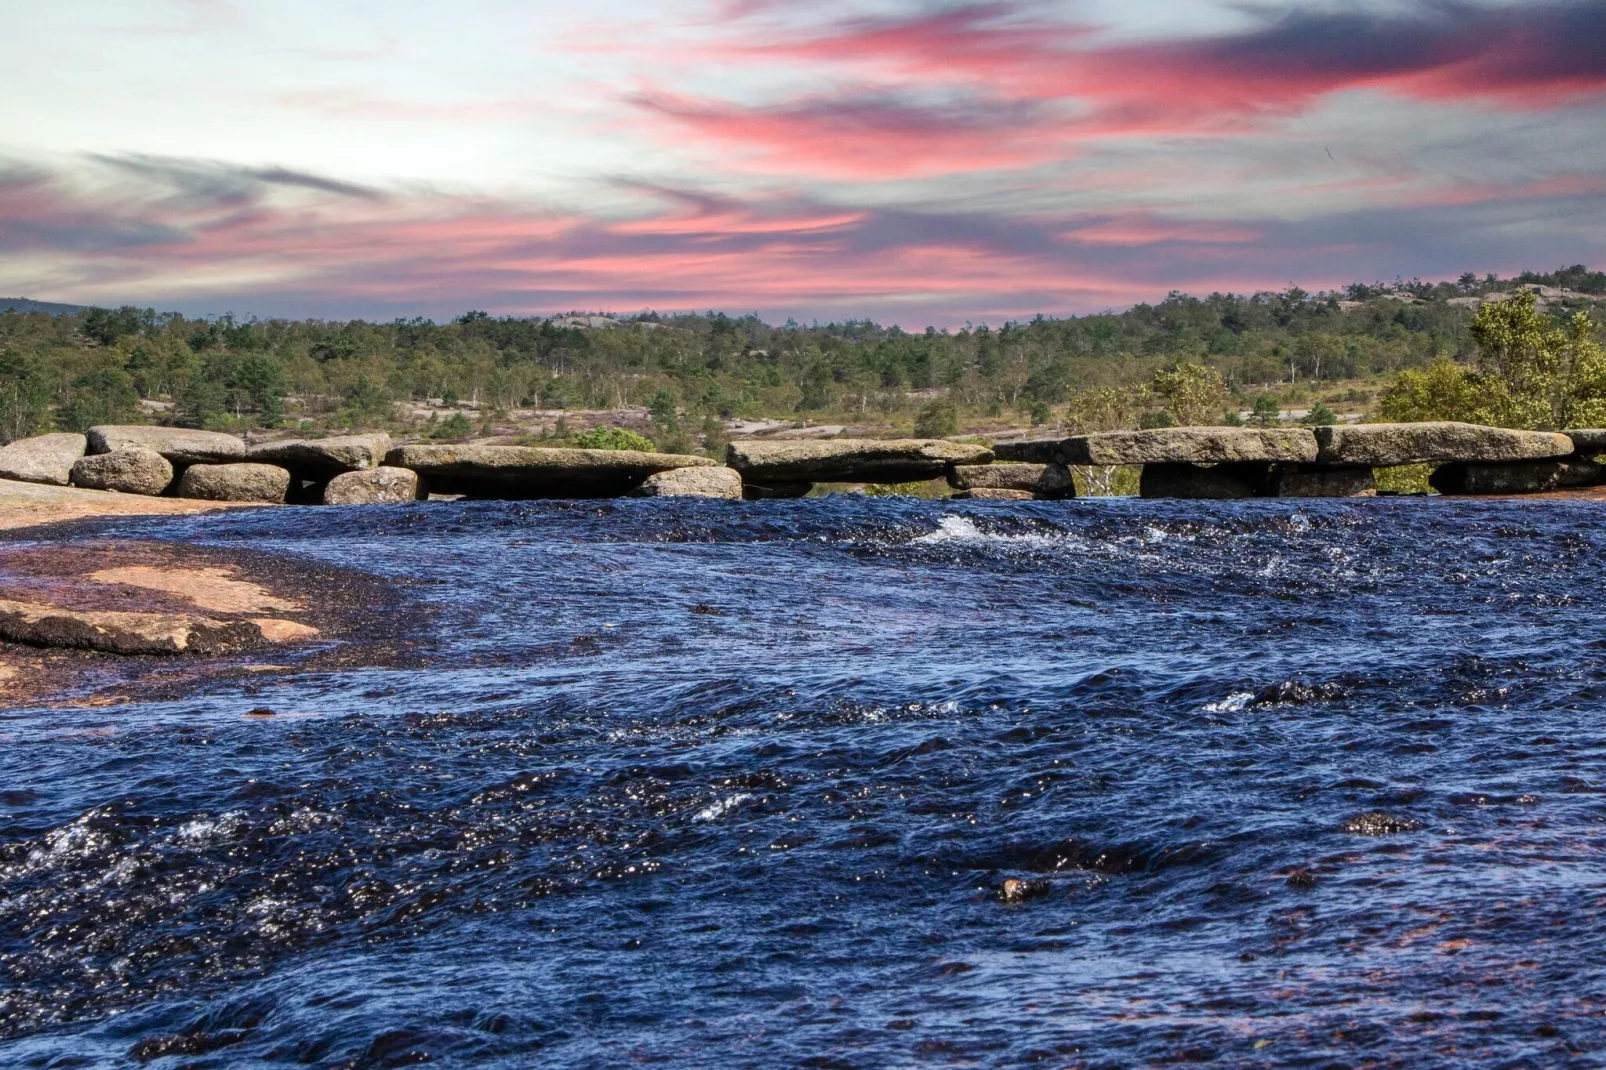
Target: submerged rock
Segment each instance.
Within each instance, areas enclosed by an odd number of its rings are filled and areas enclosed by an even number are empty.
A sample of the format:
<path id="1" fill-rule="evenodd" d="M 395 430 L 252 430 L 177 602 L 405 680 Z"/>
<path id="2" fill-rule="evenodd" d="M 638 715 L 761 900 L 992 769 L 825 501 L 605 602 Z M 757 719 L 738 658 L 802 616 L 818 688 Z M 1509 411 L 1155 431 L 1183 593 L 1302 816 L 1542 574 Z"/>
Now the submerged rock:
<path id="1" fill-rule="evenodd" d="M 1373 469 L 1369 467 L 1325 467 L 1307 466 L 1281 467 L 1273 470 L 1269 493 L 1278 497 L 1373 497 L 1378 493 Z"/>
<path id="2" fill-rule="evenodd" d="M 701 456 L 589 449 L 462 445 L 406 445 L 392 449 L 384 460 L 387 466 L 411 469 L 426 478 L 432 492 L 451 493 L 490 499 L 599 498 L 624 496 L 648 477 L 659 472 L 695 467 L 718 467 L 718 462 Z"/>
<path id="3" fill-rule="evenodd" d="M 63 433 L 38 436 L 16 440 L 0 448 L 0 478 L 20 481 L 63 486 L 68 485 L 73 464 L 83 457 L 87 448 L 86 436 L 74 433 Z"/>
<path id="4" fill-rule="evenodd" d="M 1449 495 L 1491 495 L 1536 493 L 1606 483 L 1606 467 L 1593 461 L 1576 459 L 1564 461 L 1547 461 L 1507 464 L 1452 464 L 1439 467 L 1429 477 L 1429 484 L 1441 493 Z"/>
<path id="5" fill-rule="evenodd" d="M 1106 466 L 1191 463 L 1284 462 L 1309 463 L 1317 460 L 1317 440 L 1308 428 L 1285 428 L 1180 427 L 1130 431 L 1103 432 L 1055 440 L 1033 440 L 1000 444 L 995 448 L 1000 459 L 1050 464 Z"/>
<path id="6" fill-rule="evenodd" d="M 287 440 L 263 443 L 250 447 L 246 454 L 247 461 L 274 464 L 287 469 L 297 478 L 316 481 L 327 480 L 345 472 L 369 470 L 380 467 L 392 446 L 389 434 L 381 433 L 333 437 L 313 440 Z"/>
<path id="7" fill-rule="evenodd" d="M 744 496 L 743 482 L 739 473 L 728 467 L 686 468 L 657 473 L 648 477 L 630 494 L 641 497 L 666 497 L 681 496 L 739 500 Z"/>
<path id="8" fill-rule="evenodd" d="M 1221 464 L 1210 466 L 1187 464 L 1150 464 L 1143 466 L 1140 482 L 1140 495 L 1146 498 L 1210 499 L 1244 499 L 1266 495 L 1272 467 L 1264 464 Z"/>
<path id="9" fill-rule="evenodd" d="M 289 488 L 290 474 L 285 469 L 272 465 L 244 462 L 229 464 L 195 464 L 186 469 L 180 477 L 175 492 L 178 497 L 218 501 L 283 503 Z"/>
<path id="10" fill-rule="evenodd" d="M 1320 464 L 1386 467 L 1433 463 L 1500 463 L 1563 458 L 1575 452 L 1572 440 L 1559 433 L 1508 429 L 1453 422 L 1427 422 L 1391 424 L 1338 425 L 1315 428 Z"/>
<path id="11" fill-rule="evenodd" d="M 219 654 L 245 649 L 264 640 L 259 625 L 248 621 L 224 621 L 181 614 L 122 612 L 82 612 L 6 600 L 0 602 L 0 639 L 41 647 L 79 649 L 126 655 Z"/>
<path id="12" fill-rule="evenodd" d="M 941 440 L 888 440 L 834 439 L 826 440 L 741 441 L 729 444 L 728 465 L 741 473 L 744 482 L 767 487 L 832 482 L 863 482 L 894 483 L 926 480 L 944 476 L 950 466 L 987 464 L 995 456 L 989 447 Z"/>
<path id="13" fill-rule="evenodd" d="M 123 448 L 109 453 L 85 455 L 72 466 L 70 477 L 71 484 L 81 488 L 153 496 L 161 495 L 173 481 L 174 469 L 167 459 L 155 451 L 142 448 Z"/>
<path id="14" fill-rule="evenodd" d="M 100 454 L 128 448 L 151 449 L 176 465 L 223 462 L 244 458 L 246 448 L 244 441 L 232 435 L 191 429 L 136 425 L 102 425 L 89 428 L 87 437 L 89 454 Z"/>
<path id="15" fill-rule="evenodd" d="M 354 505 L 400 503 L 426 499 L 428 495 L 424 482 L 416 472 L 407 469 L 385 466 L 381 466 L 367 470 L 347 472 L 333 477 L 322 490 L 322 503 L 326 505 Z"/>
<path id="16" fill-rule="evenodd" d="M 951 486 L 962 491 L 993 490 L 1023 491 L 1040 498 L 1049 499 L 1061 499 L 1075 496 L 1074 484 L 1068 468 L 1061 464 L 995 463 L 987 465 L 958 465 L 949 470 L 948 480 Z"/>

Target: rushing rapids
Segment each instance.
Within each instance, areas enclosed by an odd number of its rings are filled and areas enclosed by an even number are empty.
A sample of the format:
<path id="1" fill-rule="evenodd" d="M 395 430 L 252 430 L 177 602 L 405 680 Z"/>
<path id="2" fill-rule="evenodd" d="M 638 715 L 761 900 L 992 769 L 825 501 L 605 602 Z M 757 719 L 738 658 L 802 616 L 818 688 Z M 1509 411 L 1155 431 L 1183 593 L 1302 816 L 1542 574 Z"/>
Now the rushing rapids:
<path id="1" fill-rule="evenodd" d="M 1602 1052 L 1606 813 L 1606 536 L 1597 504 L 1423 501 L 934 503 L 844 497 L 760 505 L 686 500 L 447 504 L 96 521 L 70 537 L 201 541 L 412 580 L 413 661 L 344 671 L 297 653 L 277 672 L 214 681 L 187 695 L 99 708 L 10 709 L 0 721 L 0 1056 L 5 1066 L 492 1065 L 1130 1065 L 1182 1060 L 1264 1065 L 1552 1065 Z"/>

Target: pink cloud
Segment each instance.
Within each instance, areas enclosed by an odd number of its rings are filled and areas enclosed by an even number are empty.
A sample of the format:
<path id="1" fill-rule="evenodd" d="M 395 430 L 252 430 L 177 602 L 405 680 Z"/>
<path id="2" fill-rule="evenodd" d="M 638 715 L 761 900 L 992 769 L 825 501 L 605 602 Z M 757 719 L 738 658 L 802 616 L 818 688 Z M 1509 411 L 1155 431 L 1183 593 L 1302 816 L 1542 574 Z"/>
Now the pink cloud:
<path id="1" fill-rule="evenodd" d="M 253 312 L 453 315 L 473 306 L 500 312 L 549 312 L 572 308 L 755 308 L 778 315 L 874 315 L 918 326 L 1113 307 L 1156 298 L 1170 289 L 1280 288 L 1292 278 L 1311 289 L 1378 274 L 1367 263 L 1427 273 L 1423 256 L 1444 261 L 1443 271 L 1526 265 L 1504 259 L 1511 212 L 1529 204 L 1534 218 L 1587 218 L 1601 184 L 1590 178 L 1488 190 L 1465 203 L 1376 210 L 1303 223 L 1199 221 L 1158 210 L 1027 217 L 843 207 L 781 195 L 743 199 L 640 186 L 640 211 L 628 218 L 604 218 L 512 200 L 382 193 L 292 172 L 146 160 L 125 168 L 107 162 L 82 172 L 0 171 L 0 287 L 40 298 Z"/>
<path id="2" fill-rule="evenodd" d="M 1025 166 L 1055 157 L 1060 151 L 1045 122 L 1022 107 L 978 108 L 915 106 L 891 100 L 811 98 L 772 107 L 750 107 L 685 97 L 659 90 L 638 95 L 634 102 L 645 112 L 671 121 L 673 128 L 662 135 L 671 144 L 713 145 L 744 154 L 726 165 L 784 174 L 808 173 L 848 179 L 877 179 L 918 175 L 968 173 Z"/>
<path id="3" fill-rule="evenodd" d="M 764 103 L 688 99 L 663 90 L 633 98 L 642 111 L 668 124 L 661 137 L 670 144 L 704 144 L 747 152 L 765 170 L 843 178 L 888 178 L 1024 167 L 1063 157 L 1087 141 L 1136 136 L 1229 136 L 1260 130 L 1267 119 L 1296 116 L 1332 94 L 1364 89 L 1429 101 L 1480 101 L 1506 109 L 1545 110 L 1606 92 L 1606 9 L 1595 0 L 1571 0 L 1502 6 L 1438 0 L 1383 12 L 1293 9 L 1236 34 L 1110 44 L 1091 27 L 1043 20 L 1035 4 L 999 2 L 887 20 L 848 19 L 813 35 L 742 25 L 703 49 L 708 62 L 789 65 L 840 87 L 830 94 Z"/>

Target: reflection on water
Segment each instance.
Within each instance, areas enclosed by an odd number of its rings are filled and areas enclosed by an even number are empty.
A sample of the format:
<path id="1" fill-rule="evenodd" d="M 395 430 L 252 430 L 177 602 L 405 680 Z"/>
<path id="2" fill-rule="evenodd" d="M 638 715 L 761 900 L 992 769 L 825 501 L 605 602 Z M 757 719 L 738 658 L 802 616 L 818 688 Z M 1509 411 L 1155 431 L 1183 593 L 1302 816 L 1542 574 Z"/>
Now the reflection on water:
<path id="1" fill-rule="evenodd" d="M 112 522 L 93 530 L 275 550 L 410 579 L 437 610 L 427 665 L 222 683 L 187 699 L 88 711 L 10 711 L 0 729 L 0 1062 L 10 1065 L 450 1064 L 1119 1065 L 1216 1058 L 1223 1064 L 1549 1064 L 1598 1052 L 1602 1041 L 1606 825 L 1606 627 L 1599 603 L 1606 536 L 1591 503 L 934 503 L 839 498 L 794 502 L 483 503 Z"/>

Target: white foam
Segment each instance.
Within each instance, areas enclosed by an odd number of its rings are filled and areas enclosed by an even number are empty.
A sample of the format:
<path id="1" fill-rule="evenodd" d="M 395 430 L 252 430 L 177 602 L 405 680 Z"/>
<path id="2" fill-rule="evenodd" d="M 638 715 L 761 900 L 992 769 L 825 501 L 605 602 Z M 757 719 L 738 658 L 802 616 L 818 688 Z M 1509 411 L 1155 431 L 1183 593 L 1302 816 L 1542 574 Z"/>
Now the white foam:
<path id="1" fill-rule="evenodd" d="M 753 798 L 751 793 L 738 793 L 713 803 L 698 812 L 692 820 L 696 821 L 705 822 L 717 820 L 738 807 L 744 802 Z"/>

